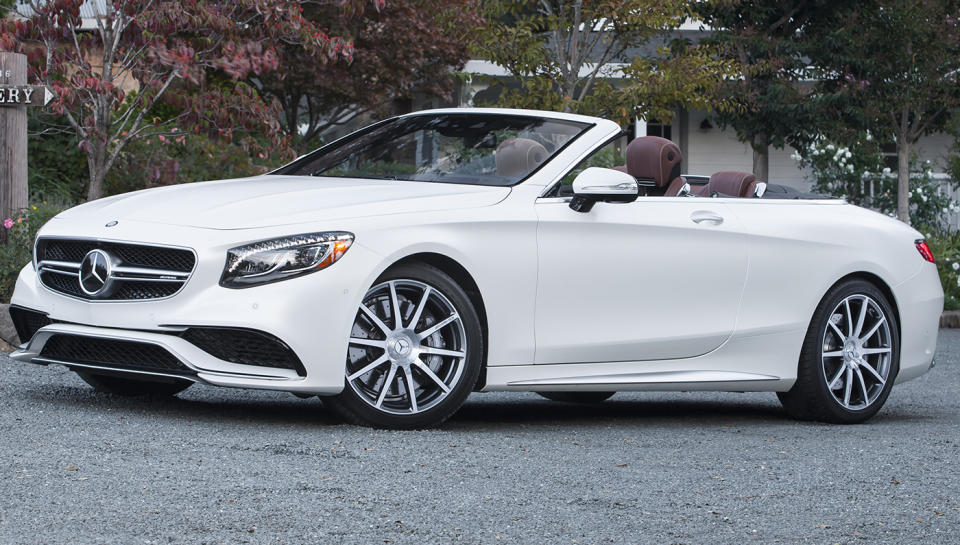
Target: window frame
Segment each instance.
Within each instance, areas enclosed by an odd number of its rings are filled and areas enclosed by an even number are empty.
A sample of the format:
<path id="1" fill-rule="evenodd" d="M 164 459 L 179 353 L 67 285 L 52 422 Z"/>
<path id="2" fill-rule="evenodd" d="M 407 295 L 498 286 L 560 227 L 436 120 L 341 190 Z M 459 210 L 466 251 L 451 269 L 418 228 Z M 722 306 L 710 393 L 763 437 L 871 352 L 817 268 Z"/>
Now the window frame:
<path id="1" fill-rule="evenodd" d="M 446 116 L 463 115 L 479 117 L 508 117 L 541 120 L 563 123 L 582 127 L 579 131 L 552 153 L 548 159 L 514 183 L 501 185 L 493 184 L 415 180 L 408 180 L 400 178 L 391 181 L 404 182 L 435 183 L 445 183 L 455 185 L 464 185 L 488 187 L 514 187 L 526 181 L 535 175 L 548 164 L 560 157 L 567 148 L 597 126 L 597 123 L 546 116 L 542 116 L 504 112 L 491 113 L 487 112 L 482 113 L 445 111 L 436 113 L 426 112 L 391 117 L 377 122 L 341 137 L 287 164 L 265 174 L 268 175 L 303 176 L 305 177 L 320 178 L 307 174 L 294 174 L 285 172 L 309 162 L 311 158 L 328 152 L 335 146 L 342 146 L 375 130 L 385 124 L 407 118 L 433 116 Z"/>

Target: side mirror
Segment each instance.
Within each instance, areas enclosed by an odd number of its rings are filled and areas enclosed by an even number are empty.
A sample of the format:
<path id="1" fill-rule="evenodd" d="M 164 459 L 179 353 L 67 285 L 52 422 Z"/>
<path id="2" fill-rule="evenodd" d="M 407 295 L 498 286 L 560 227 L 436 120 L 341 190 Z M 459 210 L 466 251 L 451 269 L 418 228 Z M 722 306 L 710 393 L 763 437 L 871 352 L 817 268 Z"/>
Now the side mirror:
<path id="1" fill-rule="evenodd" d="M 766 192 L 767 188 L 767 184 L 763 182 L 758 182 L 755 186 L 754 195 L 752 195 L 756 198 L 762 198 Z"/>
<path id="2" fill-rule="evenodd" d="M 580 212 L 589 212 L 596 202 L 617 202 L 624 203 L 633 202 L 639 196 L 639 187 L 635 178 L 628 174 L 617 170 L 595 167 L 590 167 L 581 172 L 573 181 L 572 188 L 575 196 L 570 203 L 571 209 Z"/>

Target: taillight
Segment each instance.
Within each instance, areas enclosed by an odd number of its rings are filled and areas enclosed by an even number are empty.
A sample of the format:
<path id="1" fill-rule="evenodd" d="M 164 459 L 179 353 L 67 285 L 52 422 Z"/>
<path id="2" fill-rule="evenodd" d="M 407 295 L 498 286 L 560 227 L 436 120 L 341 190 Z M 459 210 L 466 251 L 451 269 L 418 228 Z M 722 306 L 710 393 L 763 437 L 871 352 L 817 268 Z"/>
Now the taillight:
<path id="1" fill-rule="evenodd" d="M 930 248 L 925 240 L 922 239 L 915 242 L 917 249 L 923 258 L 928 262 L 935 263 L 935 258 Z"/>

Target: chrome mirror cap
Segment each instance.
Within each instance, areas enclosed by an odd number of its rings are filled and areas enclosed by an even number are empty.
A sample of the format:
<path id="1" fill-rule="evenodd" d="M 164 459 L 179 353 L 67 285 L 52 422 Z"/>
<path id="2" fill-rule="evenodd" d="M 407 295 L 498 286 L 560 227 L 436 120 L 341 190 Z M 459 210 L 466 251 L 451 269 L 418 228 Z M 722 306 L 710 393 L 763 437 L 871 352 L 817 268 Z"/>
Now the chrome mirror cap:
<path id="1" fill-rule="evenodd" d="M 579 173 L 573 181 L 572 188 L 575 196 L 570 203 L 571 209 L 580 212 L 589 212 L 596 202 L 633 202 L 639 196 L 639 185 L 634 177 L 622 171 L 597 167 L 590 167 Z"/>
<path id="2" fill-rule="evenodd" d="M 767 187 L 767 183 L 763 182 L 756 183 L 753 196 L 756 198 L 762 198 L 766 191 Z"/>
<path id="3" fill-rule="evenodd" d="M 575 195 L 590 197 L 600 200 L 623 198 L 631 199 L 638 197 L 639 187 L 634 177 L 622 171 L 597 167 L 590 167 L 581 172 L 574 180 L 572 186 Z"/>

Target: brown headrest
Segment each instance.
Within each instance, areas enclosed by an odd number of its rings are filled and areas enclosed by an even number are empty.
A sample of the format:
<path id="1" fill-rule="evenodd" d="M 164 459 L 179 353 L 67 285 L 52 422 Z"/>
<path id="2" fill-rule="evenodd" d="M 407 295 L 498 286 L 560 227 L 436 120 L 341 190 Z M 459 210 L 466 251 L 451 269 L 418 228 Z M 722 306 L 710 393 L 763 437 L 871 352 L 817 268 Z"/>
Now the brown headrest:
<path id="1" fill-rule="evenodd" d="M 495 153 L 496 172 L 498 176 L 511 177 L 524 176 L 534 170 L 547 159 L 549 154 L 543 145 L 533 140 L 522 138 L 512 138 L 503 141 L 498 147 Z"/>
<path id="2" fill-rule="evenodd" d="M 667 187 L 676 178 L 680 176 L 680 165 L 682 157 L 679 147 L 669 140 L 654 136 L 647 136 L 634 139 L 628 146 L 626 152 L 627 172 L 636 178 L 642 178 L 653 179 L 659 188 Z"/>
<path id="3" fill-rule="evenodd" d="M 716 192 L 726 195 L 736 197 L 748 197 L 752 195 L 756 185 L 756 178 L 753 174 L 745 172 L 727 171 L 721 171 L 711 175 L 708 185 L 710 194 Z"/>

